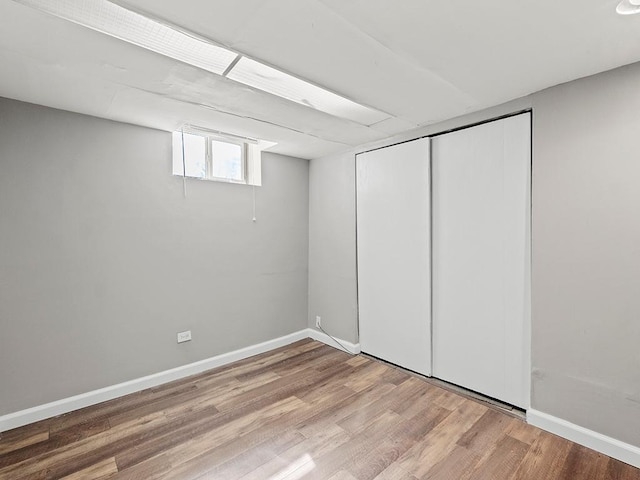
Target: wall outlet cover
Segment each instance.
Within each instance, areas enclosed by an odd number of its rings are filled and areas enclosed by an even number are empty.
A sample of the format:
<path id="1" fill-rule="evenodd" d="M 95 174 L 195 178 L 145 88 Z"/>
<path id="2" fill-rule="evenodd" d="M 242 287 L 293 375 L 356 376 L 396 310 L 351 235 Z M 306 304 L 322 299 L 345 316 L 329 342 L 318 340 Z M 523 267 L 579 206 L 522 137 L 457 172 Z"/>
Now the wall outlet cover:
<path id="1" fill-rule="evenodd" d="M 186 342 L 192 340 L 191 331 L 189 330 L 177 333 L 177 342 L 180 343 Z"/>

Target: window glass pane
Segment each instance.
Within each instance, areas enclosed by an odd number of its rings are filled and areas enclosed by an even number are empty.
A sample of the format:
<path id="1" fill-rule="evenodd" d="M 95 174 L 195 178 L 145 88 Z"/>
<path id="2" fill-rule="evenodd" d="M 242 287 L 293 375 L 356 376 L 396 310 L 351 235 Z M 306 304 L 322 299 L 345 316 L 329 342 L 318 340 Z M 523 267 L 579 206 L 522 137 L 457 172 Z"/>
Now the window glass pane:
<path id="1" fill-rule="evenodd" d="M 217 141 L 212 141 L 212 173 L 213 177 L 222 178 L 229 180 L 239 181 L 243 181 L 242 156 L 242 148 L 240 145 Z"/>
<path id="2" fill-rule="evenodd" d="M 206 178 L 206 138 L 201 136 L 184 133 L 184 157 L 186 170 L 185 175 L 191 177 L 202 178 Z"/>
<path id="3" fill-rule="evenodd" d="M 185 144 L 184 155 L 184 165 L 186 169 L 185 175 L 191 177 L 202 178 L 206 178 L 206 137 L 184 133 Z M 182 139 L 183 137 L 181 132 L 173 132 L 173 175 L 183 176 L 183 158 Z"/>

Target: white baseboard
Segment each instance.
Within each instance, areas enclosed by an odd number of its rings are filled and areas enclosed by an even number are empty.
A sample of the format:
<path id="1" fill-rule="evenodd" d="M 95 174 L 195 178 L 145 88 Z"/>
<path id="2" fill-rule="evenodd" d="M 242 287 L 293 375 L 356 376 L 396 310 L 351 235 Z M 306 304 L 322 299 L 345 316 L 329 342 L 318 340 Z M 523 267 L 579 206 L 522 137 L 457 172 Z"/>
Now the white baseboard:
<path id="1" fill-rule="evenodd" d="M 333 347 L 341 348 L 339 344 L 335 340 L 325 333 L 315 329 L 309 328 L 308 331 L 308 336 L 313 339 L 321 342 Z M 355 344 L 338 338 L 337 340 L 352 354 L 358 354 L 361 352 L 359 343 Z"/>
<path id="2" fill-rule="evenodd" d="M 0 432 L 12 429 L 79 409 L 186 377 L 196 374 L 284 346 L 309 337 L 314 338 L 310 329 L 304 329 L 288 335 L 189 364 L 129 381 L 52 402 L 5 415 L 0 416 Z"/>
<path id="3" fill-rule="evenodd" d="M 640 469 L 640 448 L 577 425 L 545 413 L 533 409 L 529 409 L 526 415 L 528 423 L 542 429 L 560 436 L 631 465 Z"/>

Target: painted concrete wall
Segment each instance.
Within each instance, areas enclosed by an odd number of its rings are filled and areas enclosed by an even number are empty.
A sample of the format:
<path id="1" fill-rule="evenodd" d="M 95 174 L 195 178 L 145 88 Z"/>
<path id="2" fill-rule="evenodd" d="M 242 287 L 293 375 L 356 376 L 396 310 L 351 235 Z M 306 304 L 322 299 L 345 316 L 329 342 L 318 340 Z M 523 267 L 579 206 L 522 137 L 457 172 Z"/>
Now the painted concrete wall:
<path id="1" fill-rule="evenodd" d="M 532 408 L 640 447 L 640 301 L 638 276 L 640 271 L 640 93 L 640 63 L 552 88 L 498 107 L 404 134 L 385 141 L 360 147 L 342 155 L 311 160 L 310 222 L 312 237 L 319 231 L 325 235 L 320 242 L 311 239 L 310 258 L 309 326 L 313 326 L 313 316 L 329 310 L 335 334 L 357 342 L 356 269 L 353 227 L 355 204 L 354 183 L 344 177 L 353 175 L 354 154 L 368 149 L 447 130 L 529 107 L 533 107 L 532 276 Z M 342 287 L 336 298 L 337 280 Z"/>
<path id="2" fill-rule="evenodd" d="M 532 330 L 532 406 L 536 409 L 640 447 L 640 94 L 640 63 L 542 91 L 534 97 L 533 225 Z"/>
<path id="3" fill-rule="evenodd" d="M 351 342 L 357 342 L 357 309 L 355 201 L 355 166 L 353 153 L 345 153 L 311 161 L 309 193 L 310 216 L 309 231 L 309 326 L 314 328 L 316 315 L 321 316 L 323 328 L 333 336 Z"/>
<path id="4" fill-rule="evenodd" d="M 308 262 L 308 161 L 271 154 L 263 155 L 263 187 L 256 187 L 257 223 L 252 222 L 252 187 L 194 180 L 187 180 L 188 198 L 183 197 L 182 179 L 171 175 L 171 134 L 8 100 L 0 98 L 0 415 L 147 375 L 288 334 L 306 327 Z M 175 333 L 190 328 L 194 341 L 178 346 Z"/>

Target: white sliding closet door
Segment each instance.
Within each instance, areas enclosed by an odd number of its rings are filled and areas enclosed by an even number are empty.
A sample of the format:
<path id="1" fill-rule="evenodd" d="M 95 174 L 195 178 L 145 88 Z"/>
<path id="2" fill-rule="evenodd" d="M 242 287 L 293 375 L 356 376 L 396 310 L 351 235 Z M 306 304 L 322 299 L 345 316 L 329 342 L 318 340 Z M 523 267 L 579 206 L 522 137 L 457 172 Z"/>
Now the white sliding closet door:
<path id="1" fill-rule="evenodd" d="M 431 375 L 430 302 L 430 219 L 429 190 L 430 148 L 429 139 L 425 138 L 357 155 L 356 159 L 357 177 L 357 228 L 358 294 L 360 341 L 362 351 L 413 371 L 426 375 Z"/>
<path id="2" fill-rule="evenodd" d="M 442 379 L 523 408 L 528 408 L 529 323 L 530 259 L 530 114 L 522 114 L 436 137 L 432 140 L 433 264 L 433 375 Z"/>

